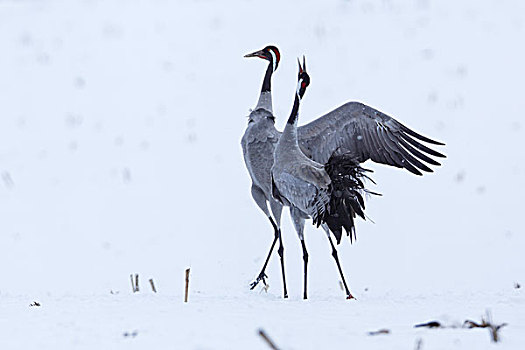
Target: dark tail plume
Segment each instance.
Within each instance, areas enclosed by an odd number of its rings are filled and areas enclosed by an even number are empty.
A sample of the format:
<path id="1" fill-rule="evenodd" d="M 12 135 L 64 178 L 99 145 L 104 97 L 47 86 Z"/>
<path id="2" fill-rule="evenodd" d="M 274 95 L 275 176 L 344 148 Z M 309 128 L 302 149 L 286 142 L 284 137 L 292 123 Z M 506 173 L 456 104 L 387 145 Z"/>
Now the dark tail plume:
<path id="1" fill-rule="evenodd" d="M 376 194 L 365 189 L 363 179 L 367 179 L 374 183 L 365 173 L 373 171 L 360 167 L 358 162 L 350 153 L 342 154 L 335 154 L 335 152 L 324 166 L 331 180 L 331 189 L 329 206 L 322 219 L 328 226 L 330 230 L 336 236 L 337 244 L 341 243 L 342 231 L 344 228 L 352 243 L 356 238 L 355 226 L 354 219 L 358 216 L 365 220 L 365 205 L 363 197 L 364 193 Z"/>

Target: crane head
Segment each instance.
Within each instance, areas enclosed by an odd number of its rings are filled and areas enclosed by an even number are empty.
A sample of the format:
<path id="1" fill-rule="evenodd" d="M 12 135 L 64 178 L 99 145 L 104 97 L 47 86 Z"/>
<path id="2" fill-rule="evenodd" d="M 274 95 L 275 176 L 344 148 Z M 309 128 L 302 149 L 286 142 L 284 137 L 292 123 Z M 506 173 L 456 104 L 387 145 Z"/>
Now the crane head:
<path id="1" fill-rule="evenodd" d="M 269 45 L 264 48 L 258 51 L 256 51 L 252 53 L 247 54 L 243 57 L 247 58 L 252 57 L 256 57 L 267 60 L 272 64 L 273 70 L 274 71 L 276 70 L 279 64 L 280 60 L 280 53 L 276 46 L 270 45 Z"/>
<path id="2" fill-rule="evenodd" d="M 303 54 L 303 62 L 302 66 L 298 57 L 298 61 L 299 69 L 298 75 L 298 79 L 297 94 L 301 100 L 302 96 L 303 97 L 307 87 L 309 86 L 310 82 L 310 78 L 306 70 L 305 56 Z"/>

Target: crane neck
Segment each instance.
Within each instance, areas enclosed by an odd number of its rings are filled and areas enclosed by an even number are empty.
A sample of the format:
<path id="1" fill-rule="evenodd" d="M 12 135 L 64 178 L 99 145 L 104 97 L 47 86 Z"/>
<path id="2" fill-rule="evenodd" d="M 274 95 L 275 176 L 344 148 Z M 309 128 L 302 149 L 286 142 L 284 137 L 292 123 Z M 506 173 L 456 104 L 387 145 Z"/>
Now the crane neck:
<path id="1" fill-rule="evenodd" d="M 296 126 L 297 125 L 298 113 L 300 102 L 301 101 L 298 94 L 296 94 L 292 110 L 289 118 L 287 122 L 287 124 L 294 125 Z"/>
<path id="2" fill-rule="evenodd" d="M 263 108 L 267 110 L 271 113 L 273 113 L 273 108 L 271 92 L 271 81 L 272 75 L 274 70 L 272 61 L 270 61 L 267 68 L 264 78 L 260 95 L 259 100 L 255 109 Z"/>
<path id="3" fill-rule="evenodd" d="M 294 102 L 290 116 L 285 126 L 278 144 L 281 144 L 277 147 L 285 147 L 288 151 L 295 150 L 300 150 L 298 142 L 297 128 L 298 120 L 298 114 L 300 103 L 300 96 L 296 93 Z"/>
<path id="4" fill-rule="evenodd" d="M 271 81 L 272 75 L 274 71 L 273 62 L 270 60 L 265 74 L 262 86 L 261 93 L 268 92 L 272 91 L 271 90 Z"/>

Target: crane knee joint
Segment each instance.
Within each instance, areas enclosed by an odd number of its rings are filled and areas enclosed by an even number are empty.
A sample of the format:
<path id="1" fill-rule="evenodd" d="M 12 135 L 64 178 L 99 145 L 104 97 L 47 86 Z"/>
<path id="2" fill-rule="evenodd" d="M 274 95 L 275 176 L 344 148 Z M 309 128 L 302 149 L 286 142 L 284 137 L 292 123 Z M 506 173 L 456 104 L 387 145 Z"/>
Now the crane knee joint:
<path id="1" fill-rule="evenodd" d="M 284 252 L 284 248 L 282 244 L 281 244 L 278 249 L 278 253 L 281 259 L 282 257 L 283 259 Z"/>

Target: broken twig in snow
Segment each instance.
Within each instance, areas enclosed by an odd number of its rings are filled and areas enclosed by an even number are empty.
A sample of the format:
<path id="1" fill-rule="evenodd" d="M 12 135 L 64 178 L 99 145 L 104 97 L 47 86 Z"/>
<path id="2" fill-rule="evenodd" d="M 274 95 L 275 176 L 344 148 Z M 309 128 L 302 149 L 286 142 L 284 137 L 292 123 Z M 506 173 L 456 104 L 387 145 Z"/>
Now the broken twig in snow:
<path id="1" fill-rule="evenodd" d="M 422 346 L 423 342 L 422 338 L 418 338 L 416 341 L 415 346 L 415 350 L 422 350 Z"/>
<path id="2" fill-rule="evenodd" d="M 130 274 L 130 277 L 132 289 L 133 293 L 139 292 L 139 275 L 137 274 L 136 273 L 134 277 L 133 274 Z"/>
<path id="3" fill-rule="evenodd" d="M 153 279 L 149 279 L 149 282 L 151 286 L 153 292 L 156 293 L 157 293 L 157 291 L 155 287 Z"/>
<path id="4" fill-rule="evenodd" d="M 431 321 L 429 322 L 423 323 L 415 325 L 414 324 L 414 328 L 420 328 L 424 327 L 429 328 L 439 328 L 443 326 L 438 322 L 436 321 Z"/>
<path id="5" fill-rule="evenodd" d="M 258 331 L 259 337 L 260 335 L 263 339 L 271 349 L 275 350 L 279 350 L 279 349 L 275 344 L 268 336 L 263 329 L 259 329 Z"/>
<path id="6" fill-rule="evenodd" d="M 477 323 L 473 321 L 469 320 L 466 320 L 463 325 L 463 327 L 470 328 L 488 328 L 491 336 L 491 340 L 494 342 L 498 342 L 500 340 L 499 335 L 498 333 L 501 328 L 507 325 L 507 323 L 505 323 L 498 325 L 493 324 L 491 316 L 490 311 L 487 310 L 485 319 L 482 316 L 481 323 Z"/>
<path id="7" fill-rule="evenodd" d="M 187 268 L 185 272 L 185 293 L 184 302 L 187 303 L 188 301 L 189 284 L 190 268 Z"/>
<path id="8" fill-rule="evenodd" d="M 492 342 L 497 342 L 500 340 L 499 333 L 498 333 L 501 328 L 507 325 L 507 323 L 503 323 L 498 325 L 492 323 L 491 315 L 489 311 L 487 311 L 486 316 L 481 318 L 481 322 L 480 323 L 470 320 L 465 320 L 461 328 L 466 328 L 470 329 L 475 328 L 488 328 L 490 332 Z M 432 328 L 458 328 L 458 325 L 453 325 L 447 326 L 440 323 L 436 321 L 430 321 L 430 322 L 414 325 L 415 328 L 423 327 Z"/>
<path id="9" fill-rule="evenodd" d="M 372 336 L 381 335 L 389 334 L 392 332 L 388 329 L 380 329 L 376 331 L 372 331 L 368 332 L 368 335 Z"/>

